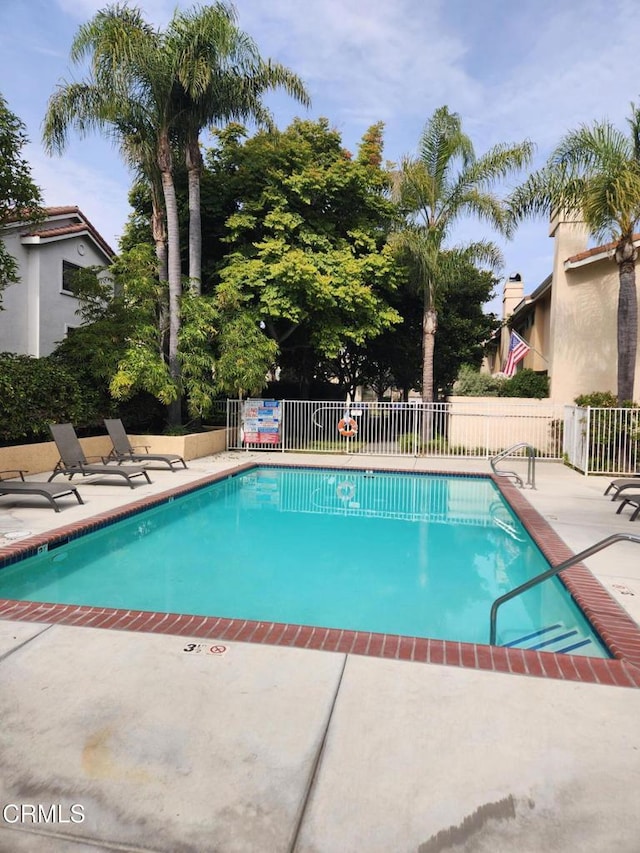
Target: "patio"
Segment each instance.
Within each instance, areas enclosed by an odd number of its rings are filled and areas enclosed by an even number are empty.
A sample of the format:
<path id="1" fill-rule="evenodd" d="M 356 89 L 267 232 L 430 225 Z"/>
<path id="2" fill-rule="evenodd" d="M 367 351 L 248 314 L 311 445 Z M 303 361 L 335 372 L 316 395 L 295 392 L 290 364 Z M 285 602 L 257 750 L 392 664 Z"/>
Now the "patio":
<path id="1" fill-rule="evenodd" d="M 13 850 L 279 851 L 471 851 L 536 853 L 545 848 L 557 851 L 636 851 L 640 825 L 635 793 L 640 779 L 640 690 L 347 654 L 230 641 L 205 643 L 187 637 L 4 620 L 0 622 L 0 712 L 3 718 L 0 787 L 5 819 L 0 824 L 0 848 Z M 523 494 L 575 553 L 614 532 L 640 532 L 602 496 L 606 481 L 582 476 L 555 462 L 538 465 L 537 489 Z M 153 472 L 154 483 L 131 490 L 109 485 L 81 486 L 86 505 L 68 505 L 59 515 L 46 508 L 20 508 L 1 498 L 0 543 L 11 547 L 26 531 L 36 535 L 250 460 L 268 460 L 269 454 L 226 453 L 191 461 L 189 471 Z M 640 572 L 637 547 L 622 542 L 588 560 L 587 565 L 636 622 L 640 621 Z M 16 820 L 23 804 L 58 808 L 55 821 Z M 487 472 L 487 462 L 444 459 L 441 468 Z M 434 459 L 400 459 L 393 467 L 434 470 Z M 325 462 L 361 467 L 361 459 L 324 457 Z M 82 821 L 71 810 L 81 805 Z"/>

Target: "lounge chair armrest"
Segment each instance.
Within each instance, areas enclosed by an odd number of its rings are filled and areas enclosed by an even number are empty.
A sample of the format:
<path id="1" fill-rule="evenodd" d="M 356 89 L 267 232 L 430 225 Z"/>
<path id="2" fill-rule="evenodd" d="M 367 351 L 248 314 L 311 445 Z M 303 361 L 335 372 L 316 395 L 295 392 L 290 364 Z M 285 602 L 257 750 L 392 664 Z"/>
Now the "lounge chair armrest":
<path id="1" fill-rule="evenodd" d="M 8 470 L 0 471 L 0 481 L 4 479 L 9 479 L 13 477 L 17 474 L 19 475 L 21 480 L 23 481 L 25 480 L 24 476 L 25 470 L 13 469 L 15 470 Z M 2 475 L 11 475 L 11 477 L 7 476 Z"/>
<path id="2" fill-rule="evenodd" d="M 142 445 L 132 445 L 132 450 L 135 451 L 143 449 L 145 453 L 149 453 L 150 446 Z"/>

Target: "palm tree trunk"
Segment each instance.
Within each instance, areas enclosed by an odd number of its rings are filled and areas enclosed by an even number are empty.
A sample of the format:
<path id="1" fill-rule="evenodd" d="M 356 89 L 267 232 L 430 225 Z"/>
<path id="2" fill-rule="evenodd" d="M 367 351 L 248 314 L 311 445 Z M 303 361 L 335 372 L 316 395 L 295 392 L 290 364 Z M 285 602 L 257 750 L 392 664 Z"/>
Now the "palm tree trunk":
<path id="1" fill-rule="evenodd" d="M 152 210 L 151 224 L 156 256 L 158 263 L 158 277 L 160 281 L 168 281 L 168 260 L 166 219 L 164 209 L 161 204 L 157 194 L 157 190 L 153 187 L 151 188 Z"/>
<path id="2" fill-rule="evenodd" d="M 176 426 L 181 424 L 181 373 L 178 352 L 178 342 L 181 322 L 180 309 L 181 285 L 181 275 L 179 233 L 177 203 L 172 171 L 169 138 L 161 140 L 159 154 L 159 165 L 161 172 L 167 222 L 168 250 L 169 314 L 169 333 L 168 356 L 169 371 L 178 391 L 176 399 L 168 407 L 168 426 Z"/>
<path id="3" fill-rule="evenodd" d="M 633 400 L 634 392 L 635 374 L 638 328 L 637 294 L 635 276 L 635 261 L 637 254 L 631 241 L 625 241 L 622 245 L 617 247 L 615 256 L 619 267 L 619 290 L 617 324 L 618 365 L 617 380 L 618 405 Z"/>
<path id="4" fill-rule="evenodd" d="M 422 395 L 423 404 L 432 404 L 434 399 L 433 368 L 435 341 L 435 336 L 437 329 L 437 311 L 430 307 L 425 307 L 423 315 L 423 338 L 422 342 L 423 350 Z M 431 440 L 433 423 L 432 413 L 425 405 L 422 422 L 422 444 L 425 445 Z"/>
<path id="5" fill-rule="evenodd" d="M 186 146 L 186 163 L 188 179 L 189 225 L 189 276 L 193 290 L 199 295 L 201 291 L 201 262 L 202 244 L 201 221 L 201 207 L 200 190 L 202 167 L 202 158 L 197 138 L 193 140 L 189 139 Z"/>
<path id="6" fill-rule="evenodd" d="M 423 317 L 423 338 L 422 342 L 423 348 L 422 394 L 423 402 L 433 402 L 434 398 L 433 373 L 433 362 L 435 342 L 435 336 L 437 328 L 437 312 L 432 309 L 425 309 Z"/>
<path id="7" fill-rule="evenodd" d="M 157 273 L 160 284 L 168 281 L 168 255 L 166 221 L 164 209 L 159 200 L 157 190 L 152 186 L 151 190 L 152 206 L 151 224 L 157 262 Z M 160 354 L 162 358 L 168 357 L 168 307 L 164 297 L 159 302 L 157 318 L 159 335 L 158 336 Z"/>

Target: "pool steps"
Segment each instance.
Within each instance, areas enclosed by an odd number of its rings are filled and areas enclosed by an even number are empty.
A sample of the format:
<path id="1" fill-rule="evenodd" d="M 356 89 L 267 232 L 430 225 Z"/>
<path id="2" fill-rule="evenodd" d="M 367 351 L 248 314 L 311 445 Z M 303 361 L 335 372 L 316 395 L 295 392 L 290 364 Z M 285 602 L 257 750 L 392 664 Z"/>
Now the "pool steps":
<path id="1" fill-rule="evenodd" d="M 593 643 L 591 639 L 587 637 L 574 627 L 569 628 L 562 623 L 555 623 L 520 637 L 507 643 L 501 644 L 505 647 L 517 647 L 531 650 L 546 651 L 557 653 L 569 653 Z"/>

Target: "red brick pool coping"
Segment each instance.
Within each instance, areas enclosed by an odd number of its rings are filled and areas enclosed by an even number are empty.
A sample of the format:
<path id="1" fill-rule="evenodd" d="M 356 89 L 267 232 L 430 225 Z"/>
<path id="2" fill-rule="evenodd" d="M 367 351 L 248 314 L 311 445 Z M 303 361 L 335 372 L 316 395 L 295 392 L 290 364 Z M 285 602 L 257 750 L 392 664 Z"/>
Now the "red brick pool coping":
<path id="1" fill-rule="evenodd" d="M 640 688 L 640 628 L 584 565 L 579 564 L 564 571 L 559 577 L 609 649 L 613 660 L 432 639 L 268 622 L 141 611 L 0 599 L 0 619 L 174 635 L 204 640 L 257 643 L 362 655 L 590 683 Z M 256 462 L 250 462 L 72 524 L 4 546 L 0 552 L 0 568 L 38 552 L 38 548 L 60 543 L 256 466 Z M 572 556 L 571 551 L 546 521 L 529 503 L 523 493 L 505 479 L 491 476 L 437 471 L 436 476 L 485 476 L 491 478 L 552 566 Z M 304 465 L 308 467 L 337 467 L 318 465 Z M 395 472 L 391 468 L 375 470 Z M 294 467 L 283 463 L 280 467 Z"/>

